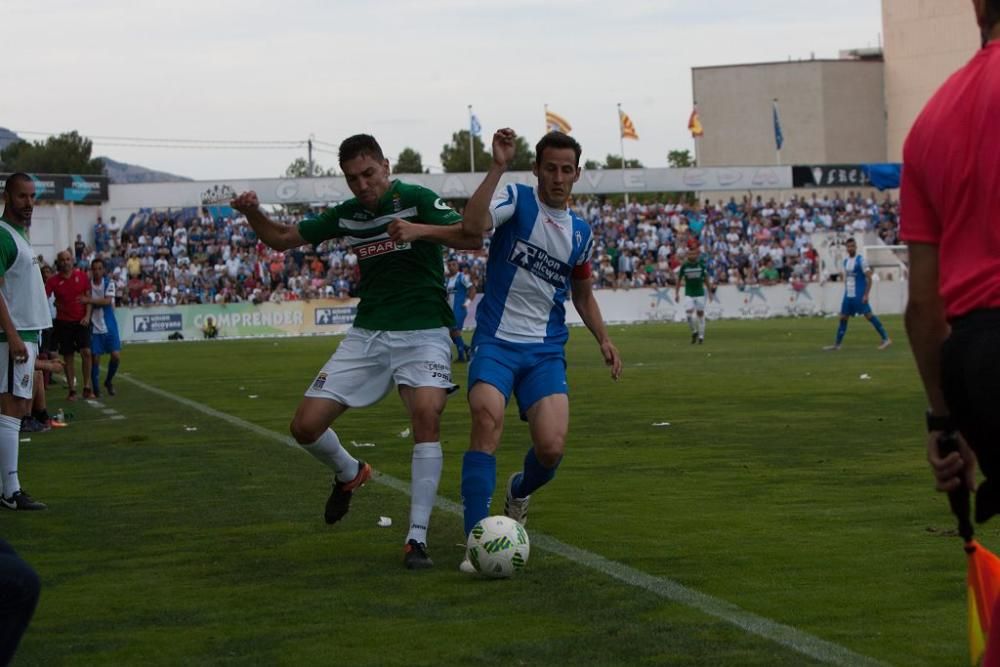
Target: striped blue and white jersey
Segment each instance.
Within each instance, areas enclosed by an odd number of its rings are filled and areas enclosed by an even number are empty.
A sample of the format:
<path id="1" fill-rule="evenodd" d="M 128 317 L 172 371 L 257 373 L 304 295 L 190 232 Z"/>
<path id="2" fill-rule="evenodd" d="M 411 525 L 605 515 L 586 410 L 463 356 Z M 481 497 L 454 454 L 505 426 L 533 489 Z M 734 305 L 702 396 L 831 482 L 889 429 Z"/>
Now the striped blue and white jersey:
<path id="1" fill-rule="evenodd" d="M 586 222 L 571 211 L 552 209 L 540 201 L 534 188 L 520 184 L 510 184 L 501 190 L 491 204 L 490 210 L 495 230 L 488 257 L 484 296 L 477 309 L 477 338 L 492 338 L 515 343 L 545 343 L 564 344 L 568 337 L 564 304 L 574 272 L 581 277 L 588 276 L 593 245 L 592 230 Z"/>
<path id="2" fill-rule="evenodd" d="M 859 298 L 863 297 L 867 286 L 867 273 L 870 269 L 866 260 L 859 253 L 852 257 L 848 257 L 844 260 L 845 294 L 846 298 Z"/>
<path id="3" fill-rule="evenodd" d="M 455 276 L 450 276 L 446 277 L 446 288 L 448 296 L 448 301 L 453 310 L 464 306 L 469 290 L 472 286 L 471 278 L 460 270 Z"/>

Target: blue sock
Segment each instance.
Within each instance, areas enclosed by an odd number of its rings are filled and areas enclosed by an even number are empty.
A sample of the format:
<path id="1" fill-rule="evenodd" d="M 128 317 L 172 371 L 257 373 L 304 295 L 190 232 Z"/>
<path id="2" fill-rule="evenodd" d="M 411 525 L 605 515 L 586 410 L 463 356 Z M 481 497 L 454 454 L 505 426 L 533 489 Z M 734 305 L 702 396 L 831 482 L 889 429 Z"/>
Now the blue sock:
<path id="1" fill-rule="evenodd" d="M 99 361 L 99 357 L 93 357 L 92 360 L 91 377 L 92 387 L 95 394 L 98 392 L 99 384 L 100 370 Z"/>
<path id="2" fill-rule="evenodd" d="M 477 522 L 488 516 L 490 503 L 496 483 L 496 461 L 495 456 L 480 451 L 467 451 L 463 458 L 461 484 L 461 489 L 464 511 L 464 522 L 465 534 L 468 535 Z"/>
<path id="3" fill-rule="evenodd" d="M 877 316 L 872 316 L 870 321 L 871 323 L 878 333 L 884 342 L 888 337 L 887 333 L 884 328 L 884 327 Z"/>
<path id="4" fill-rule="evenodd" d="M 554 478 L 559 462 L 553 468 L 546 468 L 538 461 L 533 447 L 528 450 L 524 460 L 524 467 L 520 476 L 516 478 L 512 488 L 513 495 L 517 498 L 525 498 Z"/>
<path id="5" fill-rule="evenodd" d="M 847 330 L 848 322 L 847 320 L 841 320 L 838 327 L 835 344 L 839 346 L 841 343 Z"/>
<path id="6" fill-rule="evenodd" d="M 112 358 L 109 362 L 108 373 L 105 382 L 106 384 L 110 384 L 119 367 L 120 361 L 116 359 Z"/>

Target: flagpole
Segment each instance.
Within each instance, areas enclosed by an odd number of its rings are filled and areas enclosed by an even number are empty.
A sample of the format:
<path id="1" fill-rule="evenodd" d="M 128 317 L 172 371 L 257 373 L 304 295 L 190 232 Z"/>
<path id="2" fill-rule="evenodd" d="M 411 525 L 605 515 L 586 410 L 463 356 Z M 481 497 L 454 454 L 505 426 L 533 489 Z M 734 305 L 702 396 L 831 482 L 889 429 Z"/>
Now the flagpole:
<path id="1" fill-rule="evenodd" d="M 468 104 L 469 120 L 468 128 L 469 130 L 470 156 L 470 173 L 474 173 L 474 136 L 472 131 L 473 125 L 473 118 L 472 105 Z"/>
<path id="2" fill-rule="evenodd" d="M 629 203 L 629 197 L 626 185 L 625 171 L 626 159 L 625 161 L 624 142 L 624 137 L 622 129 L 622 118 L 621 103 L 617 103 L 618 114 L 620 142 L 622 162 L 622 167 L 621 167 L 623 183 L 624 199 L 626 210 L 626 216 Z"/>

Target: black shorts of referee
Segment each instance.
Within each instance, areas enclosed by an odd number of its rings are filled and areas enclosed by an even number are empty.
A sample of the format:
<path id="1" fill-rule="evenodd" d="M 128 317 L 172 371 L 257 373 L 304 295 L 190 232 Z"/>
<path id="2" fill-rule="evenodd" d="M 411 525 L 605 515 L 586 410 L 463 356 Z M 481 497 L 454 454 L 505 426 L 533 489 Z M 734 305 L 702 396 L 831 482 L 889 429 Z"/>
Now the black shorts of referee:
<path id="1" fill-rule="evenodd" d="M 63 355 L 67 355 L 86 350 L 90 351 L 91 343 L 90 327 L 84 325 L 79 322 L 60 320 L 56 319 L 53 324 L 53 334 L 55 343 L 58 347 L 58 352 Z"/>
<path id="2" fill-rule="evenodd" d="M 954 423 L 975 453 L 980 468 L 987 480 L 979 485 L 976 504 L 977 520 L 981 521 L 1000 512 L 1000 410 L 997 402 L 1000 397 L 1000 309 L 981 309 L 951 320 L 951 333 L 943 344 L 941 352 L 941 387 Z"/>

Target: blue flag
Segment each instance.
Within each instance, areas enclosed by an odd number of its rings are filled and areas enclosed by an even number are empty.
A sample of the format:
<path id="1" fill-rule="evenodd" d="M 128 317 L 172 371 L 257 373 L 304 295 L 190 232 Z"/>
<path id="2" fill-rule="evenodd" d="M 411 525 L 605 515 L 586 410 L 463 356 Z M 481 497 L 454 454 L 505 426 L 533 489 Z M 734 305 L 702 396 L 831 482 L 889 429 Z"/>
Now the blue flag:
<path id="1" fill-rule="evenodd" d="M 475 114 L 471 114 L 470 119 L 470 131 L 473 136 L 480 136 L 481 132 L 481 125 L 478 118 Z"/>
<path id="2" fill-rule="evenodd" d="M 775 140 L 777 150 L 781 150 L 783 143 L 783 134 L 782 132 L 779 114 L 777 100 L 773 101 L 773 120 Z"/>

